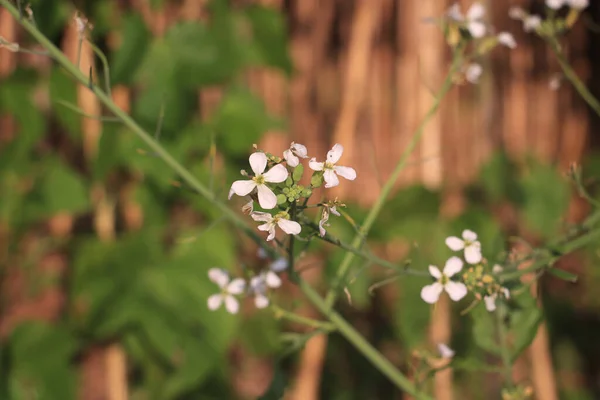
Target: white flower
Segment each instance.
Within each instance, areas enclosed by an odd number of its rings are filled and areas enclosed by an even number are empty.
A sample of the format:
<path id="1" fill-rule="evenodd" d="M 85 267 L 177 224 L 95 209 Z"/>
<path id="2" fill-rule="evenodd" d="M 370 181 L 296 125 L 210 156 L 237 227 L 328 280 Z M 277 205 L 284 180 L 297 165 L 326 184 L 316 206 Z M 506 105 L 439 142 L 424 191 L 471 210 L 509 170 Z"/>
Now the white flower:
<path id="1" fill-rule="evenodd" d="M 280 272 L 285 270 L 288 266 L 288 261 L 285 257 L 281 257 L 271 263 L 269 267 L 270 270 L 276 272 Z"/>
<path id="2" fill-rule="evenodd" d="M 258 275 L 251 278 L 250 282 L 250 286 L 251 292 L 253 292 L 255 296 L 255 306 L 258 308 L 266 308 L 269 304 L 269 300 L 266 294 L 268 288 L 277 288 L 281 286 L 281 280 L 275 272 L 271 271 L 265 271 L 267 272 L 262 272 Z"/>
<path id="3" fill-rule="evenodd" d="M 245 286 L 245 282 L 242 278 L 237 278 L 230 281 L 230 279 L 227 273 L 221 269 L 217 268 L 211 268 L 208 272 L 209 279 L 218 285 L 222 292 L 210 296 L 207 301 L 209 310 L 215 310 L 219 308 L 224 301 L 225 307 L 228 312 L 235 315 L 239 309 L 239 301 L 233 296 L 243 293 Z"/>
<path id="4" fill-rule="evenodd" d="M 502 44 L 511 49 L 515 49 L 517 46 L 517 44 L 512 34 L 508 32 L 501 32 L 501 33 L 497 35 L 498 42 Z"/>
<path id="5" fill-rule="evenodd" d="M 513 6 L 509 8 L 508 14 L 511 19 L 522 20 L 526 18 L 527 14 L 521 7 L 515 6 Z"/>
<path id="6" fill-rule="evenodd" d="M 467 66 L 465 73 L 465 77 L 469 82 L 474 84 L 478 83 L 480 77 L 482 73 L 482 66 L 476 63 L 472 63 Z"/>
<path id="7" fill-rule="evenodd" d="M 245 214 L 250 215 L 253 211 L 253 206 L 254 202 L 251 197 L 250 199 L 249 197 L 249 201 L 242 206 L 242 212 Z"/>
<path id="8" fill-rule="evenodd" d="M 484 296 L 484 301 L 487 311 L 492 312 L 496 310 L 496 300 L 498 296 L 498 292 L 488 296 Z M 503 297 L 507 299 L 510 298 L 510 293 L 508 289 L 504 287 L 502 288 L 501 289 L 501 293 Z"/>
<path id="9" fill-rule="evenodd" d="M 426 302 L 432 304 L 437 302 L 442 291 L 446 291 L 453 301 L 457 301 L 463 298 L 467 293 L 467 288 L 463 283 L 451 281 L 450 278 L 462 270 L 463 264 L 462 260 L 457 257 L 451 257 L 446 263 L 442 273 L 437 266 L 429 265 L 429 272 L 437 281 L 430 285 L 423 287 L 421 291 L 421 298 Z"/>
<path id="10" fill-rule="evenodd" d="M 239 196 L 245 196 L 249 194 L 256 188 L 258 195 L 258 200 L 261 207 L 265 209 L 273 209 L 277 204 L 277 197 L 273 192 L 266 184 L 267 182 L 272 183 L 279 183 L 285 181 L 288 176 L 288 170 L 281 164 L 276 165 L 264 174 L 267 164 L 267 158 L 265 154 L 260 152 L 255 152 L 248 158 L 252 169 L 255 175 L 251 180 L 240 180 L 233 182 L 229 195 L 230 199 L 233 193 Z"/>
<path id="11" fill-rule="evenodd" d="M 335 165 L 341 157 L 343 153 L 343 146 L 339 144 L 335 144 L 331 150 L 327 154 L 327 160 L 324 162 L 317 162 L 315 157 L 309 161 L 309 167 L 315 171 L 324 171 L 325 188 L 329 188 L 337 186 L 339 182 L 337 175 L 339 175 L 349 180 L 353 180 L 356 179 L 356 172 L 353 168 Z"/>
<path id="12" fill-rule="evenodd" d="M 558 90 L 561 86 L 562 76 L 561 74 L 554 74 L 550 79 L 548 83 L 549 88 L 554 91 Z"/>
<path id="13" fill-rule="evenodd" d="M 525 32 L 530 32 L 536 30 L 541 24 L 542 20 L 540 16 L 536 15 L 531 15 L 524 18 L 523 23 L 523 27 Z"/>
<path id="14" fill-rule="evenodd" d="M 447 11 L 447 16 L 451 19 L 457 22 L 465 22 L 468 30 L 474 38 L 480 38 L 484 36 L 486 32 L 486 28 L 485 24 L 482 20 L 485 13 L 485 8 L 480 2 L 474 2 L 467 12 L 466 19 L 462 14 L 460 10 L 460 6 L 456 3 L 451 6 Z"/>
<path id="15" fill-rule="evenodd" d="M 568 5 L 574 9 L 578 10 L 582 10 L 588 7 L 589 5 L 589 0 L 567 0 Z"/>
<path id="16" fill-rule="evenodd" d="M 283 213 L 279 213 L 275 217 L 268 213 L 260 212 L 252 212 L 251 217 L 256 221 L 265 222 L 265 224 L 257 226 L 259 230 L 270 232 L 266 240 L 269 241 L 275 237 L 275 227 L 277 226 L 287 234 L 298 235 L 301 231 L 301 227 L 299 223 L 287 219 L 287 214 Z"/>
<path id="17" fill-rule="evenodd" d="M 469 264 L 476 264 L 480 262 L 482 258 L 481 249 L 481 245 L 479 241 L 477 241 L 477 234 L 470 230 L 464 230 L 462 233 L 462 239 L 453 236 L 446 239 L 445 243 L 451 250 L 455 251 L 459 251 L 464 249 L 464 253 L 465 259 Z"/>
<path id="18" fill-rule="evenodd" d="M 454 357 L 455 353 L 455 351 L 453 350 L 447 345 L 443 343 L 439 343 L 437 344 L 438 350 L 442 358 L 446 359 L 450 359 Z"/>
<path id="19" fill-rule="evenodd" d="M 342 215 L 336 210 L 336 206 L 330 207 L 332 206 L 325 205 L 323 208 L 322 213 L 322 217 L 320 221 L 319 222 L 319 227 L 320 237 L 324 237 L 326 233 L 325 227 L 329 227 L 329 224 L 327 224 L 329 217 L 330 212 L 338 217 Z"/>
<path id="20" fill-rule="evenodd" d="M 299 158 L 308 158 L 307 154 L 307 150 L 305 146 L 294 142 L 292 142 L 289 149 L 285 150 L 283 154 L 285 160 L 290 167 L 296 167 L 299 163 Z"/>
<path id="21" fill-rule="evenodd" d="M 547 7 L 548 7 L 555 10 L 561 9 L 560 8 L 567 4 L 567 0 L 546 0 L 545 2 Z"/>

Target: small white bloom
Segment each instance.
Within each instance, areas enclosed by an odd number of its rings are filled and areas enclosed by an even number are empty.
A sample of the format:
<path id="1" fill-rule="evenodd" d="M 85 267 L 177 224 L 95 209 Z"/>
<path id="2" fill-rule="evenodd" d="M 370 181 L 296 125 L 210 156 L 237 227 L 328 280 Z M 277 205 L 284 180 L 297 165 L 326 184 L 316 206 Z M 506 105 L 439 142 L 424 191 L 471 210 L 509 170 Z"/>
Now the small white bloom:
<path id="1" fill-rule="evenodd" d="M 296 167 L 299 163 L 299 158 L 304 158 L 302 159 L 308 158 L 307 154 L 307 150 L 304 145 L 292 142 L 289 149 L 285 150 L 283 154 L 285 160 L 290 167 Z"/>
<path id="2" fill-rule="evenodd" d="M 502 272 L 504 268 L 501 266 L 497 264 L 495 264 L 492 269 L 492 273 L 497 275 L 501 273 L 503 273 Z"/>
<path id="3" fill-rule="evenodd" d="M 498 296 L 497 292 L 493 294 L 488 296 L 484 296 L 484 301 L 487 311 L 492 312 L 496 310 L 496 301 Z M 507 299 L 510 298 L 510 293 L 508 289 L 503 287 L 501 291 L 502 296 Z"/>
<path id="4" fill-rule="evenodd" d="M 542 20 L 540 16 L 536 15 L 531 15 L 526 17 L 523 21 L 523 28 L 525 32 L 530 32 L 536 30 L 541 24 Z"/>
<path id="5" fill-rule="evenodd" d="M 442 291 L 446 291 L 451 299 L 454 301 L 458 301 L 464 297 L 467 293 L 467 288 L 463 283 L 450 280 L 450 278 L 462 270 L 463 264 L 462 260 L 457 257 L 451 257 L 446 263 L 442 272 L 441 273 L 438 267 L 431 265 L 429 267 L 429 272 L 437 281 L 430 285 L 423 287 L 421 291 L 421 298 L 426 302 L 430 304 L 437 302 Z"/>
<path id="6" fill-rule="evenodd" d="M 567 0 L 546 0 L 545 2 L 546 6 L 552 9 L 557 10 L 567 4 Z"/>
<path id="7" fill-rule="evenodd" d="M 517 46 L 517 44 L 512 34 L 508 32 L 502 32 L 496 36 L 499 42 L 500 43 L 511 49 L 515 49 Z"/>
<path id="8" fill-rule="evenodd" d="M 480 262 L 482 258 L 481 249 L 481 245 L 479 241 L 477 241 L 477 234 L 470 230 L 464 230 L 462 234 L 462 239 L 453 236 L 447 238 L 445 242 L 450 249 L 454 251 L 459 251 L 464 249 L 464 253 L 465 259 L 469 264 L 476 264 Z"/>
<path id="9" fill-rule="evenodd" d="M 285 257 L 281 257 L 271 263 L 269 267 L 270 270 L 276 272 L 281 272 L 288 268 L 288 261 Z"/>
<path id="10" fill-rule="evenodd" d="M 259 259 L 266 259 L 268 258 L 268 254 L 266 250 L 262 247 L 258 247 L 260 248 L 257 251 L 257 255 Z"/>
<path id="11" fill-rule="evenodd" d="M 250 281 L 250 289 L 253 294 L 254 292 L 255 300 L 255 306 L 258 308 L 266 308 L 269 304 L 269 300 L 266 294 L 269 288 L 277 288 L 281 286 L 281 280 L 275 272 L 271 271 L 265 271 L 267 272 L 262 272 L 258 275 L 253 277 Z"/>
<path id="12" fill-rule="evenodd" d="M 554 91 L 558 90 L 561 86 L 562 80 L 562 75 L 560 74 L 554 74 L 550 79 L 548 84 L 550 89 Z"/>
<path id="13" fill-rule="evenodd" d="M 515 6 L 513 6 L 509 8 L 508 14 L 511 19 L 522 20 L 527 17 L 527 13 L 521 7 Z"/>
<path id="14" fill-rule="evenodd" d="M 464 15 L 463 17 L 460 7 L 461 6 L 457 3 L 453 3 L 448 9 L 446 13 L 447 17 L 452 20 L 458 22 L 462 22 L 464 19 Z"/>
<path id="15" fill-rule="evenodd" d="M 443 343 L 439 343 L 437 344 L 438 350 L 442 358 L 446 359 L 450 359 L 454 357 L 455 353 L 455 351 L 453 350 L 447 345 Z"/>
<path id="16" fill-rule="evenodd" d="M 335 215 L 339 217 L 341 214 L 336 210 L 336 206 L 331 207 L 327 205 L 326 204 L 323 208 L 322 213 L 322 217 L 320 221 L 319 222 L 319 227 L 320 237 L 324 237 L 326 233 L 325 227 L 329 227 L 328 221 L 330 213 Z"/>
<path id="17" fill-rule="evenodd" d="M 317 162 L 315 157 L 309 161 L 309 167 L 315 171 L 324 171 L 325 188 L 329 188 L 337 186 L 339 182 L 337 175 L 339 175 L 349 180 L 355 180 L 357 175 L 355 170 L 351 167 L 339 166 L 336 165 L 343 153 L 343 146 L 339 144 L 335 144 L 331 150 L 327 154 L 327 160 L 324 162 Z"/>
<path id="18" fill-rule="evenodd" d="M 224 301 L 225 307 L 228 312 L 235 315 L 239 309 L 239 301 L 233 296 L 243 293 L 245 286 L 245 282 L 242 278 L 237 278 L 230 281 L 229 275 L 221 269 L 217 268 L 211 268 L 208 272 L 209 279 L 218 285 L 222 292 L 210 296 L 207 301 L 209 310 L 215 310 L 219 308 Z"/>
<path id="19" fill-rule="evenodd" d="M 239 196 L 246 196 L 256 189 L 258 193 L 258 198 L 260 206 L 265 209 L 273 209 L 277 204 L 277 197 L 273 192 L 265 183 L 279 183 L 285 181 L 288 176 L 288 170 L 281 164 L 276 165 L 264 174 L 267 164 L 267 158 L 265 154 L 260 152 L 255 152 L 248 158 L 252 169 L 255 175 L 251 180 L 240 180 L 233 182 L 229 195 L 230 199 L 233 193 Z"/>
<path id="20" fill-rule="evenodd" d="M 253 206 L 254 202 L 253 202 L 252 198 L 249 198 L 249 201 L 242 206 L 242 212 L 247 215 L 250 215 L 253 211 Z"/>
<path id="21" fill-rule="evenodd" d="M 572 8 L 578 10 L 582 10 L 588 7 L 589 5 L 589 0 L 567 0 L 568 5 Z"/>
<path id="22" fill-rule="evenodd" d="M 446 14 L 448 18 L 456 22 L 465 23 L 467 29 L 474 38 L 480 38 L 484 36 L 486 32 L 486 25 L 482 20 L 485 13 L 485 7 L 480 3 L 475 1 L 468 10 L 465 18 L 461 12 L 459 4 L 455 3 L 447 10 Z"/>
<path id="23" fill-rule="evenodd" d="M 252 212 L 251 217 L 256 221 L 265 222 L 264 224 L 258 226 L 258 230 L 270 232 L 266 240 L 269 241 L 275 238 L 275 227 L 277 226 L 287 234 L 298 235 L 301 231 L 301 227 L 299 223 L 290 220 L 286 218 L 287 216 L 280 213 L 275 216 L 264 212 Z"/>
<path id="24" fill-rule="evenodd" d="M 474 84 L 478 83 L 483 70 L 481 65 L 476 63 L 472 63 L 467 66 L 465 73 L 465 77 L 469 82 Z"/>

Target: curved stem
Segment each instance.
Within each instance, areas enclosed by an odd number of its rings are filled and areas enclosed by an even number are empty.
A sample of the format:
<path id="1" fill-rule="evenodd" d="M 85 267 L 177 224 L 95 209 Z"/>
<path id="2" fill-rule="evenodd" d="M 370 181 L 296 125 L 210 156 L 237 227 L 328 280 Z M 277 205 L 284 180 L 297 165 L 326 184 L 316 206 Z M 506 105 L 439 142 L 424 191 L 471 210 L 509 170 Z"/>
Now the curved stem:
<path id="1" fill-rule="evenodd" d="M 352 248 L 359 249 L 362 245 L 371 228 L 382 209 L 385 202 L 389 196 L 396 182 L 407 163 L 409 157 L 416 147 L 416 146 L 423 134 L 426 126 L 436 113 L 442 100 L 452 87 L 453 83 L 452 79 L 454 74 L 461 65 L 463 56 L 463 47 L 459 46 L 454 53 L 451 67 L 439 91 L 435 96 L 433 104 L 426 114 L 416 130 L 392 173 L 382 188 L 381 192 L 362 225 L 359 234 L 357 234 L 351 244 Z M 326 304 L 330 309 L 336 301 L 340 286 L 343 284 L 354 257 L 354 253 L 348 252 L 345 256 L 337 272 L 335 280 L 332 285 L 326 296 Z"/>
<path id="2" fill-rule="evenodd" d="M 326 322 L 313 319 L 296 314 L 286 310 L 274 304 L 270 306 L 273 311 L 275 318 L 280 318 L 285 319 L 291 322 L 294 322 L 309 326 L 313 328 L 328 332 L 335 331 L 336 329 L 335 325 L 331 323 Z"/>

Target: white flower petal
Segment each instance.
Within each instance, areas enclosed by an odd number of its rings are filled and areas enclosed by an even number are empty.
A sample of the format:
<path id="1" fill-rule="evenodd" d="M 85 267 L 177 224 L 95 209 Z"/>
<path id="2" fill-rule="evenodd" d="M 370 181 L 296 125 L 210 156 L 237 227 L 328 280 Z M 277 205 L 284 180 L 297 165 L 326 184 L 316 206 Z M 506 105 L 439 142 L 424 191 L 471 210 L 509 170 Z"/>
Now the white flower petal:
<path id="1" fill-rule="evenodd" d="M 476 233 L 470 230 L 467 229 L 462 232 L 462 236 L 464 240 L 472 242 L 476 241 L 478 236 L 477 235 Z"/>
<path id="2" fill-rule="evenodd" d="M 257 185 L 258 196 L 258 200 L 260 205 L 263 209 L 272 209 L 276 207 L 277 203 L 277 197 L 270 188 L 265 185 Z"/>
<path id="3" fill-rule="evenodd" d="M 239 303 L 237 299 L 235 297 L 231 296 L 226 296 L 225 299 L 225 307 L 228 312 L 232 314 L 236 314 L 239 310 Z"/>
<path id="4" fill-rule="evenodd" d="M 288 149 L 284 151 L 283 155 L 289 167 L 296 167 L 299 163 L 299 158 L 292 153 L 292 151 Z"/>
<path id="5" fill-rule="evenodd" d="M 503 287 L 501 290 L 502 293 L 506 299 L 509 299 L 510 297 L 510 292 L 508 288 Z"/>
<path id="6" fill-rule="evenodd" d="M 267 158 L 265 154 L 261 152 L 256 152 L 251 155 L 250 154 L 249 160 L 251 168 L 255 175 L 259 175 L 263 173 L 266 168 L 267 164 Z"/>
<path id="7" fill-rule="evenodd" d="M 453 358 L 455 354 L 455 350 L 454 352 L 450 347 L 443 343 L 438 343 L 437 347 L 440 354 L 442 358 L 449 359 Z"/>
<path id="8" fill-rule="evenodd" d="M 337 174 L 349 180 L 355 180 L 357 175 L 355 170 L 353 168 L 349 167 L 339 166 L 335 166 L 334 169 Z"/>
<path id="9" fill-rule="evenodd" d="M 223 270 L 219 268 L 211 268 L 208 272 L 209 279 L 213 282 L 217 284 L 220 288 L 224 288 L 229 282 L 229 277 L 227 273 Z"/>
<path id="10" fill-rule="evenodd" d="M 288 176 L 288 171 L 282 164 L 276 165 L 263 175 L 266 182 L 274 183 L 278 183 L 282 182 L 286 180 Z"/>
<path id="11" fill-rule="evenodd" d="M 301 231 L 301 225 L 297 222 L 285 219 L 279 219 L 278 223 L 277 223 L 280 229 L 282 229 L 285 233 L 295 235 L 299 234 Z"/>
<path id="12" fill-rule="evenodd" d="M 316 158 L 311 158 L 311 160 L 309 162 L 309 166 L 312 170 L 317 171 L 322 171 L 324 167 L 324 163 L 322 162 L 318 162 L 317 163 Z"/>
<path id="13" fill-rule="evenodd" d="M 235 192 L 233 189 L 234 188 L 230 188 L 228 195 L 228 200 L 230 200 Z"/>
<path id="14" fill-rule="evenodd" d="M 288 260 L 285 258 L 281 257 L 273 262 L 270 266 L 270 270 L 276 272 L 280 272 L 288 268 Z"/>
<path id="15" fill-rule="evenodd" d="M 464 247 L 464 241 L 457 237 L 453 236 L 451 237 L 446 238 L 445 242 L 446 244 L 451 250 L 455 251 L 459 251 L 463 249 Z"/>
<path id="16" fill-rule="evenodd" d="M 492 269 L 492 272 L 495 274 L 499 274 L 503 271 L 503 267 L 497 264 L 495 264 Z"/>
<path id="17" fill-rule="evenodd" d="M 249 286 L 251 291 L 254 292 L 260 292 L 264 291 L 265 287 L 264 276 L 261 274 L 255 276 L 250 279 Z"/>
<path id="18" fill-rule="evenodd" d="M 269 234 L 266 239 L 266 241 L 270 241 L 274 239 L 276 234 L 275 228 L 274 225 L 271 225 L 269 230 Z"/>
<path id="19" fill-rule="evenodd" d="M 328 169 L 324 171 L 325 188 L 329 188 L 334 187 L 339 185 L 339 180 L 334 170 Z"/>
<path id="20" fill-rule="evenodd" d="M 480 77 L 481 77 L 483 70 L 481 65 L 476 63 L 472 63 L 470 64 L 469 64 L 465 72 L 465 76 L 468 82 L 475 84 L 478 83 Z"/>
<path id="21" fill-rule="evenodd" d="M 332 207 L 329 208 L 331 209 L 329 209 L 331 213 L 339 217 L 340 216 L 342 215 L 337 211 L 335 206 Z"/>
<path id="22" fill-rule="evenodd" d="M 515 49 L 517 46 L 516 40 L 515 40 L 513 35 L 511 33 L 507 32 L 502 32 L 496 36 L 499 42 L 500 43 L 507 47 L 511 49 Z"/>
<path id="23" fill-rule="evenodd" d="M 546 0 L 545 5 L 546 3 L 546 6 L 552 9 L 557 10 L 559 9 L 567 3 L 567 1 L 565 0 Z"/>
<path id="24" fill-rule="evenodd" d="M 474 2 L 470 7 L 467 12 L 467 19 L 472 20 L 477 20 L 483 18 L 485 14 L 485 7 L 480 3 L 478 2 Z"/>
<path id="25" fill-rule="evenodd" d="M 496 310 L 496 306 L 495 302 L 496 300 L 496 296 L 484 296 L 484 301 L 487 311 L 492 312 Z"/>
<path id="26" fill-rule="evenodd" d="M 513 6 L 509 8 L 508 14 L 511 19 L 520 20 L 524 19 L 527 15 L 527 14 L 523 8 L 517 6 Z"/>
<path id="27" fill-rule="evenodd" d="M 453 301 L 458 301 L 464 297 L 467 293 L 467 287 L 463 283 L 451 281 L 448 281 L 444 287 L 445 290 Z"/>
<path id="28" fill-rule="evenodd" d="M 464 255 L 467 262 L 474 265 L 479 263 L 480 261 L 481 263 L 482 257 L 481 248 L 479 242 L 474 242 L 465 247 Z"/>
<path id="29" fill-rule="evenodd" d="M 447 17 L 455 21 L 459 22 L 464 20 L 464 18 L 461 11 L 460 6 L 458 3 L 453 3 L 448 9 L 446 13 Z"/>
<path id="30" fill-rule="evenodd" d="M 531 16 L 526 17 L 523 22 L 523 27 L 525 32 L 529 32 L 537 29 L 541 24 L 542 20 L 540 16 L 536 15 L 529 15 Z"/>
<path id="31" fill-rule="evenodd" d="M 269 304 L 269 299 L 263 294 L 256 294 L 255 299 L 255 306 L 260 309 L 266 308 Z"/>
<path id="32" fill-rule="evenodd" d="M 327 161 L 333 164 L 335 164 L 341 157 L 343 153 L 344 149 L 342 145 L 340 144 L 335 144 L 331 150 L 327 153 Z"/>
<path id="33" fill-rule="evenodd" d="M 273 219 L 272 215 L 268 213 L 264 212 L 260 212 L 256 211 L 258 212 L 253 212 L 249 215 L 251 216 L 253 220 L 263 222 L 271 222 Z"/>
<path id="34" fill-rule="evenodd" d="M 319 233 L 321 237 L 324 237 L 326 233 L 325 224 L 327 221 L 327 219 L 321 219 L 319 222 Z"/>
<path id="35" fill-rule="evenodd" d="M 282 282 L 278 275 L 272 271 L 268 271 L 265 276 L 265 282 L 268 287 L 273 288 L 277 288 L 281 286 Z"/>
<path id="36" fill-rule="evenodd" d="M 421 297 L 426 303 L 433 304 L 438 301 L 440 295 L 443 290 L 443 286 L 438 282 L 426 286 L 422 288 L 421 293 Z"/>
<path id="37" fill-rule="evenodd" d="M 302 158 L 308 158 L 307 151 L 307 149 L 304 145 L 297 143 L 292 142 L 291 147 L 290 147 L 296 155 Z"/>
<path id="38" fill-rule="evenodd" d="M 256 183 L 252 180 L 239 180 L 234 182 L 233 182 L 232 186 L 231 186 L 229 198 L 231 198 L 231 192 L 232 192 L 239 196 L 245 196 L 252 192 L 252 190 L 256 187 Z"/>
<path id="39" fill-rule="evenodd" d="M 589 5 L 589 0 L 567 0 L 567 3 L 574 9 L 578 10 L 582 10 L 588 7 Z"/>
<path id="40" fill-rule="evenodd" d="M 455 256 L 453 256 L 446 261 L 443 271 L 443 274 L 447 277 L 451 277 L 462 270 L 463 266 L 463 261 L 459 258 Z"/>
<path id="41" fill-rule="evenodd" d="M 442 276 L 442 274 L 438 267 L 433 265 L 431 265 L 428 267 L 430 275 L 436 279 L 440 279 Z"/>
<path id="42" fill-rule="evenodd" d="M 261 231 L 266 231 L 270 232 L 274 227 L 273 223 L 269 222 L 266 223 L 258 226 L 257 229 Z"/>
<path id="43" fill-rule="evenodd" d="M 229 283 L 227 287 L 227 292 L 230 294 L 240 294 L 244 291 L 246 282 L 241 278 L 236 278 Z"/>
<path id="44" fill-rule="evenodd" d="M 215 294 L 208 297 L 207 302 L 208 309 L 213 311 L 217 309 L 221 306 L 223 300 L 223 296 L 220 294 Z"/>

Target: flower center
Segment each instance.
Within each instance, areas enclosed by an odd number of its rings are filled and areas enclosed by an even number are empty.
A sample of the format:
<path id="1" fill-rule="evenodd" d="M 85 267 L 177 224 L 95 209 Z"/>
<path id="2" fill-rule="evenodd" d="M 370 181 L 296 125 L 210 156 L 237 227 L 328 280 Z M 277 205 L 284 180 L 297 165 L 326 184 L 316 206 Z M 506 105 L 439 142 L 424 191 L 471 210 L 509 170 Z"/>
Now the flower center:
<path id="1" fill-rule="evenodd" d="M 265 184 L 265 180 L 263 176 L 262 175 L 258 175 L 252 178 L 252 179 L 257 185 L 261 185 Z"/>
<path id="2" fill-rule="evenodd" d="M 334 164 L 334 163 L 327 161 L 324 164 L 324 169 L 328 169 L 333 170 L 335 165 Z"/>
<path id="3" fill-rule="evenodd" d="M 439 281 L 442 285 L 446 285 L 448 283 L 449 279 L 446 275 L 442 275 Z"/>

